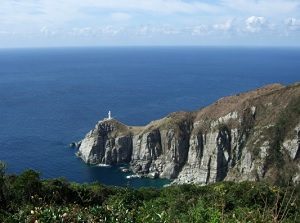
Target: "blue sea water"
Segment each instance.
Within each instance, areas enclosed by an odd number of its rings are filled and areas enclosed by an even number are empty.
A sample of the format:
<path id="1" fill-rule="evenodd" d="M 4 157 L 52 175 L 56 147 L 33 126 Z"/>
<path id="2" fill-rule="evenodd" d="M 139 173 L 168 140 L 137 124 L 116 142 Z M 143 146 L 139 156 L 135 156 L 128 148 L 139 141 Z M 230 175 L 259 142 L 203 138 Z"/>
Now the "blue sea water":
<path id="1" fill-rule="evenodd" d="M 98 181 L 105 184 L 123 186 L 127 184 L 128 180 L 118 167 L 104 168 L 86 165 L 83 161 L 75 156 L 75 150 L 69 148 L 70 142 L 81 140 L 90 129 L 111 110 L 113 117 L 128 125 L 145 125 L 153 120 L 161 118 L 172 112 L 182 110 L 192 111 L 208 105 L 222 97 L 254 89 L 261 86 L 273 83 L 290 84 L 300 81 L 300 48 L 241 48 L 187 47 L 104 47 L 100 48 L 51 48 L 29 49 L 0 49 L 0 159 L 8 164 L 8 173 L 20 173 L 30 168 L 42 172 L 42 178 L 53 178 L 64 176 L 70 181 L 80 182 L 91 182 Z M 167 181 L 144 179 L 135 179 L 129 181 L 131 185 L 138 188 L 144 186 L 160 186 Z"/>

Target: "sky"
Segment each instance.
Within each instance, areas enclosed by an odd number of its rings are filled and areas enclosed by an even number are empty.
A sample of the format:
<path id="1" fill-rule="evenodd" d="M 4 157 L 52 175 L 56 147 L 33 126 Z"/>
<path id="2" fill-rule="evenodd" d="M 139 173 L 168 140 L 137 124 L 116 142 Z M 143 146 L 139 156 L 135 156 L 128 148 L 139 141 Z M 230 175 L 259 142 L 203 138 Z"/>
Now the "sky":
<path id="1" fill-rule="evenodd" d="M 0 48 L 9 47 L 44 47 L 77 46 L 149 46 L 188 45 L 211 46 L 300 46 L 300 0 L 0 0 Z"/>

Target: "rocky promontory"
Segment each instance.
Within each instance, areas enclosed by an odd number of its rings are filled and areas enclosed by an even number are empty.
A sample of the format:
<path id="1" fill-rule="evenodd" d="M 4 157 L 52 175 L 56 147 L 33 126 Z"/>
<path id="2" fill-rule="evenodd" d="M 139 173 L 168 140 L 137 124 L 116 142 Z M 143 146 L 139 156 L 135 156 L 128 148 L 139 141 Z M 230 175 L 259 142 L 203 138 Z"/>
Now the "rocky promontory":
<path id="1" fill-rule="evenodd" d="M 93 130 L 89 132 L 79 145 L 78 154 L 86 163 L 95 164 L 107 164 L 130 163 L 133 172 L 146 176 L 172 179 L 174 183 L 180 184 L 185 183 L 192 183 L 207 184 L 224 180 L 237 181 L 249 180 L 254 181 L 266 179 L 276 182 L 300 182 L 300 82 L 287 86 L 276 84 L 268 85 L 255 90 L 228 97 L 223 98 L 207 107 L 191 112 L 175 112 L 159 120 L 153 121 L 144 127 L 128 126 L 111 117 L 98 122 Z"/>

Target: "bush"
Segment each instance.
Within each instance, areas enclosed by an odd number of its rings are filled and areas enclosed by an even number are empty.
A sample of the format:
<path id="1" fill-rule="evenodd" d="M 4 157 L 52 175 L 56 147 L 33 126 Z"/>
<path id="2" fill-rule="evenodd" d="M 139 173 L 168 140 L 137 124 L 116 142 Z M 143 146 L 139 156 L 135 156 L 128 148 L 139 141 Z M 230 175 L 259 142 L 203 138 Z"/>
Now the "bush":
<path id="1" fill-rule="evenodd" d="M 3 197 L 6 203 L 6 207 L 0 207 L 0 222 L 95 222 L 165 222 L 179 223 L 185 222 L 292 222 L 299 215 L 300 193 L 300 186 L 286 187 L 272 186 L 265 182 L 244 182 L 240 183 L 222 182 L 206 186 L 184 185 L 171 186 L 162 189 L 152 188 L 142 188 L 137 190 L 128 186 L 124 188 L 107 186 L 102 185 L 97 182 L 90 184 L 81 184 L 69 182 L 64 178 L 45 180 L 40 180 L 40 173 L 30 170 L 18 175 L 4 175 L 2 179 Z"/>

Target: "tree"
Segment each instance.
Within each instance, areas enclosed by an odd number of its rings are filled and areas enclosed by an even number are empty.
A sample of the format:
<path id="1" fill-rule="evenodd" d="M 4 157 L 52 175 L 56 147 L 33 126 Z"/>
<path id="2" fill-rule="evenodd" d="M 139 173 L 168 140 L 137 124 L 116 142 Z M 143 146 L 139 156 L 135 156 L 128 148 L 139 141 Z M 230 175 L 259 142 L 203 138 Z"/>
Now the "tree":
<path id="1" fill-rule="evenodd" d="M 41 190 L 41 186 L 40 177 L 41 173 L 39 172 L 37 172 L 31 169 L 28 170 L 19 175 L 14 183 L 14 189 L 15 187 L 17 193 L 19 193 L 18 195 L 22 197 L 23 201 L 30 201 L 31 197 L 39 194 Z"/>
<path id="2" fill-rule="evenodd" d="M 6 163 L 0 160 L 0 180 L 3 179 L 6 171 L 7 166 Z"/>
<path id="3" fill-rule="evenodd" d="M 6 207 L 6 202 L 3 190 L 4 184 L 4 177 L 6 170 L 7 166 L 5 162 L 1 161 L 0 162 L 0 207 L 1 209 Z"/>

